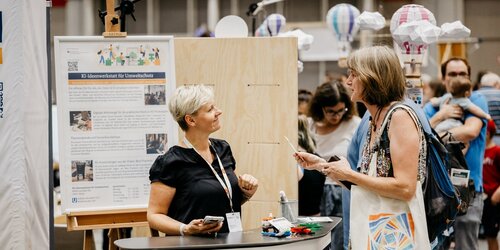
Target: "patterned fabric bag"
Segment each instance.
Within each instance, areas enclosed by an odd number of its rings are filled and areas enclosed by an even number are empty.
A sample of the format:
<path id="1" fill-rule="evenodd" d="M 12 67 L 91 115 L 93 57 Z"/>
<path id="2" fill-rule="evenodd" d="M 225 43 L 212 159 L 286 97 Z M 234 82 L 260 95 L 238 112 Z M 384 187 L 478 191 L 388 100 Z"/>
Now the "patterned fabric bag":
<path id="1" fill-rule="evenodd" d="M 420 180 L 417 184 L 415 195 L 410 201 L 405 201 L 381 196 L 371 191 L 355 185 L 351 187 L 351 201 L 350 208 L 351 212 L 350 225 L 351 249 L 431 249 L 428 235 L 425 208 Z M 376 164 L 378 151 L 371 155 L 368 171 L 368 175 L 377 176 Z M 388 119 L 387 115 L 382 125 L 381 132 L 385 127 Z"/>
<path id="2" fill-rule="evenodd" d="M 375 193 L 355 185 L 352 186 L 351 193 L 351 212 L 350 225 L 351 243 L 352 249 L 420 249 L 424 250 L 431 249 L 428 237 L 424 204 L 420 181 L 418 182 L 415 195 L 409 202 L 390 198 L 383 197 Z"/>

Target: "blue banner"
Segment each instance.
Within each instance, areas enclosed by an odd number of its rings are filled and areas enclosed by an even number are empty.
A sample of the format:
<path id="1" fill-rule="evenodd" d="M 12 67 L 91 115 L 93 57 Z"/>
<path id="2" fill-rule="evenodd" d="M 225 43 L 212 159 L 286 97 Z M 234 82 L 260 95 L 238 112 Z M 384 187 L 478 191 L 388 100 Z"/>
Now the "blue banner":
<path id="1" fill-rule="evenodd" d="M 111 79 L 152 79 L 150 80 L 157 79 L 165 79 L 165 72 L 108 72 L 104 73 L 100 72 L 86 72 L 84 73 L 68 73 L 68 80 L 98 80 L 102 79 L 106 80 Z"/>

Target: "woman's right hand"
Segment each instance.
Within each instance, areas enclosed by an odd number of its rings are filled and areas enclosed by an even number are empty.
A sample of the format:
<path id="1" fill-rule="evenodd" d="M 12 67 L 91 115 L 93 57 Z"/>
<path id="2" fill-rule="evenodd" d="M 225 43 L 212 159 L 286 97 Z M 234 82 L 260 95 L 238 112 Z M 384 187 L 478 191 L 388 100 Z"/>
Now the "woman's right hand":
<path id="1" fill-rule="evenodd" d="M 294 156 L 298 164 L 302 166 L 304 168 L 310 170 L 314 170 L 321 171 L 323 167 L 325 166 L 321 165 L 327 162 L 322 158 L 316 155 L 305 152 L 297 152 L 292 156 Z"/>
<path id="2" fill-rule="evenodd" d="M 184 227 L 184 233 L 185 235 L 204 234 L 211 234 L 217 232 L 222 228 L 223 222 L 206 224 L 203 223 L 203 219 L 194 219 L 188 224 Z"/>

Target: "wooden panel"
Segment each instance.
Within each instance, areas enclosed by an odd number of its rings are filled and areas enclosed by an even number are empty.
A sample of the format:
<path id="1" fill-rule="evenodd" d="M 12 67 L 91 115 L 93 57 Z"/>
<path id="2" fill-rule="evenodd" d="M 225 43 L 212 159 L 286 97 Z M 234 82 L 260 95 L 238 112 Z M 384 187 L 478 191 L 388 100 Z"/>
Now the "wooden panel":
<path id="1" fill-rule="evenodd" d="M 438 55 L 440 64 L 444 62 L 450 58 L 453 57 L 467 58 L 466 51 L 466 44 L 462 42 L 451 42 L 447 43 L 439 43 L 438 46 Z"/>
<path id="2" fill-rule="evenodd" d="M 280 190 L 285 191 L 290 198 L 297 199 L 298 195 L 296 165 L 292 153 L 282 136 L 287 136 L 292 141 L 297 142 L 297 38 L 234 38 L 230 39 L 184 38 L 176 38 L 174 44 L 175 48 L 176 76 L 177 86 L 188 84 L 206 84 L 214 87 L 217 106 L 224 111 L 221 119 L 222 129 L 212 136 L 227 140 L 231 145 L 237 164 L 238 174 L 249 173 L 259 179 L 259 190 L 252 199 L 260 201 L 259 205 L 252 201 L 244 205 L 243 215 L 244 229 L 251 229 L 277 205 Z"/>

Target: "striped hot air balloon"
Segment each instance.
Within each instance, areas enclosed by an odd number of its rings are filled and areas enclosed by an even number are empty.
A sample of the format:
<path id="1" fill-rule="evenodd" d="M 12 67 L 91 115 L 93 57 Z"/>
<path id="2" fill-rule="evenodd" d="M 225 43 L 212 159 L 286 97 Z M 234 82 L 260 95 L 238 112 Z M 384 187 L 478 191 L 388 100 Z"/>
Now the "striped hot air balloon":
<path id="1" fill-rule="evenodd" d="M 284 16 L 280 14 L 272 14 L 268 16 L 265 21 L 267 24 L 268 34 L 269 32 L 270 36 L 275 36 L 284 31 L 285 29 L 286 24 L 286 20 Z"/>
<path id="2" fill-rule="evenodd" d="M 359 30 L 359 26 L 356 21 L 356 18 L 361 14 L 357 8 L 350 4 L 341 3 L 336 5 L 329 10 L 326 17 L 326 21 L 328 26 L 333 32 L 335 36 L 338 41 L 337 45 L 338 45 L 339 56 L 338 63 L 339 67 L 343 68 L 347 67 L 346 59 L 351 49 L 350 42 L 352 42 L 354 37 Z"/>
<path id="3" fill-rule="evenodd" d="M 398 29 L 401 25 L 410 23 L 416 21 L 427 21 L 436 26 L 436 21 L 433 13 L 428 10 L 421 5 L 410 4 L 403 6 L 394 13 L 391 19 L 390 30 L 392 35 L 394 39 L 401 49 L 403 54 L 422 54 L 425 50 L 427 48 L 427 44 L 421 41 L 417 42 L 413 42 L 410 38 L 411 29 Z"/>
<path id="4" fill-rule="evenodd" d="M 356 23 L 355 19 L 360 15 L 360 11 L 357 8 L 350 4 L 341 3 L 336 5 L 329 10 L 326 17 L 326 21 L 328 26 L 332 30 L 338 41 L 344 42 L 351 42 L 359 29 L 359 27 Z"/>

